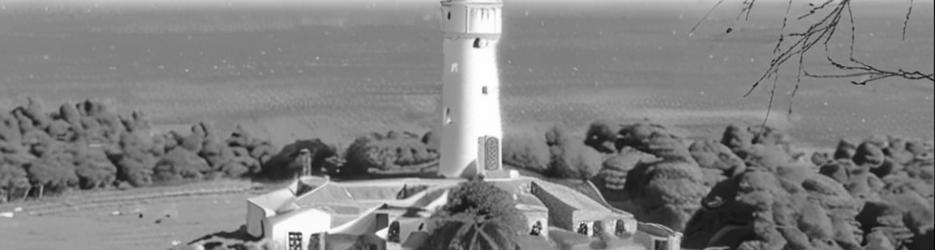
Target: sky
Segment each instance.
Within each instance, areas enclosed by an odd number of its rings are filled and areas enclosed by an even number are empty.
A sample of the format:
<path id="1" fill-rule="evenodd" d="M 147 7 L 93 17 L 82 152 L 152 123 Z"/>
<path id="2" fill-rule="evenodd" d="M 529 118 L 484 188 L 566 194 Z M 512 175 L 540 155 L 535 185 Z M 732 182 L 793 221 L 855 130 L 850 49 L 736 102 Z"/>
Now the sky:
<path id="1" fill-rule="evenodd" d="M 406 5 L 429 6 L 437 4 L 440 0 L 0 0 L 0 7 L 14 6 L 66 6 L 71 5 L 81 7 L 191 7 L 212 7 L 216 6 L 227 7 L 269 7 L 312 6 L 337 6 L 375 8 Z M 579 6 L 584 5 L 589 6 L 611 4 L 637 3 L 646 4 L 691 4 L 687 7 L 698 6 L 694 8 L 706 9 L 719 0 L 504 0 L 506 4 L 515 3 L 538 5 L 566 5 Z M 909 0 L 858 0 L 864 2 L 902 4 L 908 4 Z M 934 0 L 913 0 L 917 4 L 931 4 Z M 777 2 L 784 2 L 788 0 L 756 0 L 760 3 Z M 725 4 L 739 4 L 744 0 L 725 0 Z M 792 0 L 799 3 L 812 2 L 820 2 L 824 0 Z"/>
<path id="2" fill-rule="evenodd" d="M 310 5 L 321 4 L 332 5 L 336 4 L 343 5 L 372 4 L 390 4 L 435 3 L 439 0 L 0 0 L 0 4 L 21 4 L 25 3 L 36 4 L 48 4 L 57 5 L 61 4 L 120 5 L 135 5 L 139 4 L 146 5 L 158 4 L 163 5 Z M 718 0 L 506 0 L 505 2 L 545 3 L 552 4 L 556 3 L 569 4 L 591 4 L 610 3 L 633 2 L 659 2 L 676 3 L 680 2 L 689 3 L 713 3 Z M 864 1 L 905 3 L 910 0 L 859 0 Z M 757 0 L 763 2 L 784 2 L 787 0 Z M 933 0 L 915 0 L 915 2 L 933 2 Z M 808 0 L 795 0 L 794 1 L 804 2 Z M 809 2 L 817 2 L 820 0 L 812 0 Z M 740 2 L 742 0 L 727 0 Z"/>

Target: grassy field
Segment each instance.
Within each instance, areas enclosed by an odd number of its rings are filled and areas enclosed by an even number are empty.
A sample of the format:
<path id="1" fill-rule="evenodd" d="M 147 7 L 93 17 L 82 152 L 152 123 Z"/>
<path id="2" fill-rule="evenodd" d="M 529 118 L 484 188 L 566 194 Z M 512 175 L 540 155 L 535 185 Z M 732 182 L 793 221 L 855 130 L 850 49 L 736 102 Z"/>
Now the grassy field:
<path id="1" fill-rule="evenodd" d="M 11 6 L 0 9 L 0 111 L 24 104 L 28 95 L 43 100 L 51 111 L 60 103 L 90 98 L 104 101 L 124 112 L 143 110 L 159 129 L 187 129 L 187 125 L 205 119 L 226 130 L 238 123 L 281 146 L 298 138 L 321 138 L 330 143 L 349 143 L 354 136 L 391 129 L 427 132 L 436 118 L 435 106 L 441 89 L 441 37 L 438 30 L 437 1 L 416 4 L 352 8 L 228 8 L 182 9 L 164 8 L 126 9 L 88 6 Z M 691 136 L 716 137 L 728 123 L 760 123 L 766 113 L 768 88 L 762 88 L 746 99 L 742 95 L 766 66 L 780 20 L 781 6 L 762 6 L 748 22 L 734 20 L 738 6 L 726 4 L 694 35 L 687 32 L 710 5 L 706 3 L 544 7 L 526 2 L 507 5 L 500 55 L 505 130 L 541 129 L 558 122 L 580 131 L 595 119 L 634 121 L 648 118 Z M 0 248 L 21 249 L 165 249 L 174 241 L 186 242 L 201 235 L 235 229 L 244 222 L 244 200 L 251 192 L 235 192 L 212 195 L 133 199 L 87 207 L 49 203 L 24 205 L 50 213 L 0 220 Z M 883 81 L 871 86 L 853 86 L 843 80 L 806 79 L 793 103 L 794 115 L 786 116 L 792 71 L 783 73 L 770 124 L 787 129 L 801 144 L 831 146 L 839 137 L 889 134 L 933 138 L 933 84 L 925 82 Z M 858 56 L 882 65 L 933 70 L 933 9 L 931 3 L 916 3 L 906 41 L 898 39 L 904 15 L 902 5 L 858 5 Z M 822 64 L 823 57 L 819 54 L 806 60 L 812 65 Z M 167 213 L 173 218 L 156 224 Z M 733 23 L 735 32 L 722 32 Z M 110 216 L 114 210 L 130 215 Z M 143 219 L 132 213 L 145 210 Z"/>
<path id="2" fill-rule="evenodd" d="M 23 210 L 13 217 L 0 219 L 0 241 L 5 249 L 167 249 L 174 244 L 185 244 L 198 237 L 223 231 L 235 231 L 243 224 L 246 212 L 245 199 L 259 193 L 251 188 L 252 184 L 246 181 L 216 181 L 181 186 L 141 188 L 125 191 L 91 191 L 71 193 L 36 201 L 7 203 L 0 205 L 0 212 L 13 211 L 17 206 Z"/>

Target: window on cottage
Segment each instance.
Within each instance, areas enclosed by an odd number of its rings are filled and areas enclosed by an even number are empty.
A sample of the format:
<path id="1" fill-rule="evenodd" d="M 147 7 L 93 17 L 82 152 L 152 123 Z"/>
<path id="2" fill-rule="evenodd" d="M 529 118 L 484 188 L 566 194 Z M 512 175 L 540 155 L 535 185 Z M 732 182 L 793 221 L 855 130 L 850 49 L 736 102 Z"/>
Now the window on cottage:
<path id="1" fill-rule="evenodd" d="M 591 229 L 592 235 L 593 236 L 597 236 L 601 235 L 604 231 L 604 226 L 602 221 L 595 221 L 592 226 L 592 231 Z"/>
<path id="2" fill-rule="evenodd" d="M 301 250 L 302 248 L 302 233 L 300 232 L 288 232 L 288 249 L 291 250 Z"/>
<path id="3" fill-rule="evenodd" d="M 322 237 L 325 236 L 321 233 L 313 233 L 315 234 L 311 234 L 309 238 L 309 242 L 306 249 L 309 250 L 324 250 L 323 239 Z"/>
<path id="4" fill-rule="evenodd" d="M 529 234 L 533 236 L 538 236 L 540 235 L 542 230 L 543 230 L 543 226 L 541 222 L 542 221 L 536 221 L 536 222 L 533 226 Z"/>
<path id="5" fill-rule="evenodd" d="M 577 228 L 577 233 L 584 235 L 588 235 L 589 227 L 587 222 L 582 222 L 581 224 L 580 222 L 578 229 Z"/>
<path id="6" fill-rule="evenodd" d="M 626 228 L 625 221 L 623 220 L 619 220 L 618 218 L 615 223 L 615 235 L 620 236 L 628 232 L 626 232 Z"/>
<path id="7" fill-rule="evenodd" d="M 667 250 L 669 249 L 668 242 L 669 241 L 663 240 L 655 240 L 654 245 L 654 249 L 657 250 Z"/>
<path id="8" fill-rule="evenodd" d="M 400 226 L 398 221 L 393 221 L 390 225 L 387 232 L 387 237 L 388 241 L 393 242 L 400 242 Z"/>

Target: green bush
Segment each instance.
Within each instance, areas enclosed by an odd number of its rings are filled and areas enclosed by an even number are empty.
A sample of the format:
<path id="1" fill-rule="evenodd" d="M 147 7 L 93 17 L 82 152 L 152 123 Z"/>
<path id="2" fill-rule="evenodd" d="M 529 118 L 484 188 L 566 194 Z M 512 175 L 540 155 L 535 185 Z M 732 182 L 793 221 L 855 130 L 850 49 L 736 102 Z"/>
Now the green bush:
<path id="1" fill-rule="evenodd" d="M 520 212 L 515 208 L 516 202 L 510 193 L 479 179 L 475 179 L 464 183 L 453 189 L 449 195 L 448 203 L 432 216 L 431 220 L 437 223 L 432 228 L 429 239 L 420 249 L 515 249 L 515 238 L 525 229 L 525 220 Z"/>
<path id="2" fill-rule="evenodd" d="M 423 142 L 422 137 L 415 134 L 406 132 L 391 131 L 385 134 L 374 133 L 367 136 L 358 137 L 347 149 L 345 154 L 346 163 L 342 169 L 342 174 L 353 175 L 366 174 L 369 170 L 394 171 L 418 168 L 423 168 L 429 163 L 437 161 L 439 157 L 438 153 Z"/>
<path id="3" fill-rule="evenodd" d="M 267 161 L 263 163 L 263 169 L 259 176 L 266 178 L 279 179 L 295 177 L 301 170 L 302 166 L 299 159 L 299 154 L 303 149 L 308 150 L 311 155 L 311 166 L 315 172 L 324 166 L 326 159 L 336 156 L 335 148 L 325 143 L 319 139 L 313 139 L 311 140 L 298 140 L 283 147 L 281 151 L 273 156 Z M 237 154 L 244 154 L 243 150 L 239 152 L 233 151 Z"/>
<path id="4" fill-rule="evenodd" d="M 504 139 L 503 152 L 504 164 L 525 169 L 553 178 L 568 179 L 584 179 L 592 177 L 600 170 L 602 157 L 598 151 L 585 145 L 582 141 L 571 135 L 563 126 L 555 125 L 540 135 L 535 132 L 517 133 L 508 133 Z"/>
<path id="5" fill-rule="evenodd" d="M 39 101 L 29 98 L 25 106 L 17 107 L 7 113 L 0 113 L 0 164 L 13 176 L 11 168 L 24 170 L 31 185 L 32 194 L 51 193 L 73 188 L 89 189 L 114 187 L 122 183 L 129 183 L 135 186 L 145 186 L 151 184 L 154 178 L 158 181 L 200 178 L 204 176 L 221 176 L 239 177 L 259 172 L 261 162 L 267 161 L 273 153 L 270 142 L 249 136 L 239 128 L 228 138 L 222 139 L 208 123 L 201 122 L 193 125 L 189 134 L 183 134 L 173 131 L 151 137 L 149 123 L 141 112 L 135 111 L 127 117 L 118 115 L 101 102 L 87 100 L 75 104 L 63 103 L 57 110 L 46 112 Z"/>

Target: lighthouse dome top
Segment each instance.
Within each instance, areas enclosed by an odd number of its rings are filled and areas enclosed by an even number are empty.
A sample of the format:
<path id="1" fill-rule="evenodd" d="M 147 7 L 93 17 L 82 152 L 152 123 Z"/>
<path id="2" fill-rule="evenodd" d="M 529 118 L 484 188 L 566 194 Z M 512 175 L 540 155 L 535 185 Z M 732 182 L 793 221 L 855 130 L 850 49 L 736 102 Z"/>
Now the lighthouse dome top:
<path id="1" fill-rule="evenodd" d="M 502 0 L 444 0 L 441 2 L 453 2 L 472 3 L 502 3 Z"/>
<path id="2" fill-rule="evenodd" d="M 502 0 L 443 0 L 441 4 L 503 4 Z"/>
<path id="3" fill-rule="evenodd" d="M 501 32 L 502 20 L 502 0 L 446 0 L 441 2 L 442 30 L 447 34 L 446 37 L 453 38 L 465 38 L 474 39 L 480 37 L 484 37 L 488 39 L 494 39 L 498 38 Z"/>

